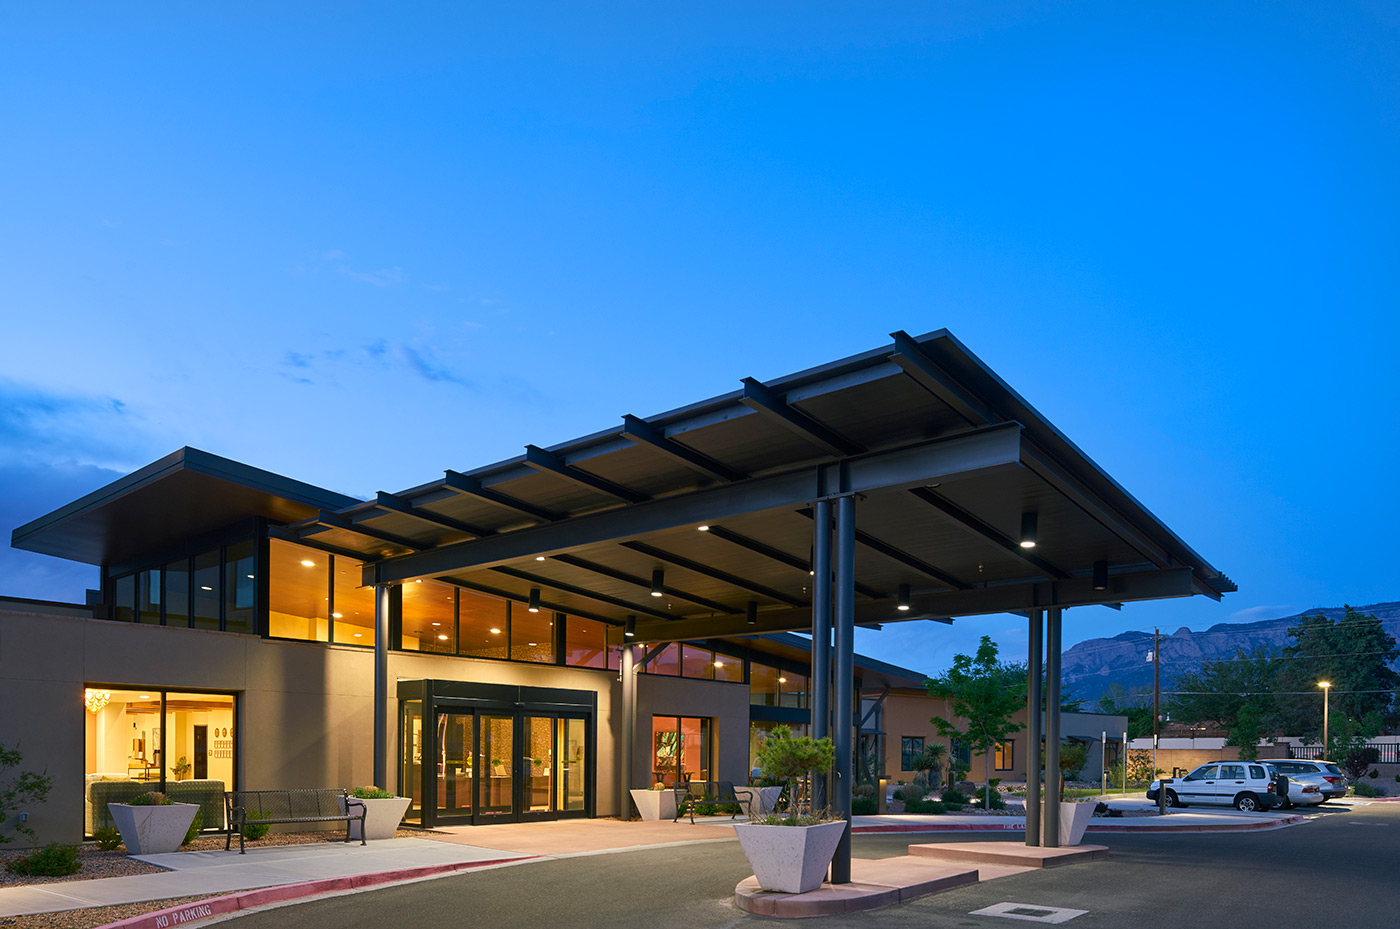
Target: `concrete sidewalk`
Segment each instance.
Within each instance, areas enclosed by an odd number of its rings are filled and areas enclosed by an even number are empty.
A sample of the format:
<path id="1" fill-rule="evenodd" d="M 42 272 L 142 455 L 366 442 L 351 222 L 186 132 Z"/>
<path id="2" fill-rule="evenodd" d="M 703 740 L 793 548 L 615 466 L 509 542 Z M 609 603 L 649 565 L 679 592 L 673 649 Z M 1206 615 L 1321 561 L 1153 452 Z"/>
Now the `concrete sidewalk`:
<path id="1" fill-rule="evenodd" d="M 414 838 L 376 841 L 364 847 L 354 843 L 328 842 L 321 844 L 255 848 L 240 856 L 236 851 L 181 852 L 137 857 L 141 861 L 172 869 L 164 872 L 102 879 L 55 882 L 0 888 L 0 917 L 203 895 L 389 872 L 404 873 L 404 878 L 529 857 L 518 852 Z"/>

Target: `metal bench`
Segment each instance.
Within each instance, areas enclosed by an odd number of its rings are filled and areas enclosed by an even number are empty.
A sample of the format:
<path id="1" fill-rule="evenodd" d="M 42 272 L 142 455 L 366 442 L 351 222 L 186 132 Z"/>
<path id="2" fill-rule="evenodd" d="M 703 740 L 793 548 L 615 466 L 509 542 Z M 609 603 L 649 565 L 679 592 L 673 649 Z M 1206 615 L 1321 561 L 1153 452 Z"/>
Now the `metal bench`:
<path id="1" fill-rule="evenodd" d="M 283 823 L 346 822 L 346 843 L 351 840 L 351 824 L 358 819 L 361 826 L 362 845 L 366 845 L 364 825 L 366 805 L 342 788 L 322 789 L 244 790 L 225 792 L 227 824 L 226 850 L 230 850 L 232 836 L 236 830 L 240 839 L 240 854 L 244 854 L 244 826 L 265 825 Z"/>
<path id="2" fill-rule="evenodd" d="M 694 812 L 696 804 L 734 804 L 735 810 L 731 815 L 731 819 L 736 818 L 741 801 L 736 795 L 732 782 L 722 781 L 713 782 L 703 781 L 691 781 L 684 784 L 673 784 L 672 788 L 675 793 L 677 812 L 674 821 L 678 821 L 688 810 L 691 823 L 694 824 Z"/>

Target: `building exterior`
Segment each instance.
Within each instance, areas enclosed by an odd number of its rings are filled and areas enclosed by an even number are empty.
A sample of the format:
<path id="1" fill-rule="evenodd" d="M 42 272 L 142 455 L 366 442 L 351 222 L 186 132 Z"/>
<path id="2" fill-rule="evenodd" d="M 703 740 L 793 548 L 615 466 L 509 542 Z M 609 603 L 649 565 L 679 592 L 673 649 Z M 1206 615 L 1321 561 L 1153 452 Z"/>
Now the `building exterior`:
<path id="1" fill-rule="evenodd" d="M 55 800 L 32 817 L 43 841 L 72 838 L 103 823 L 103 804 L 156 783 L 204 804 L 211 825 L 218 790 L 376 783 L 414 798 L 410 819 L 426 825 L 627 814 L 627 789 L 675 779 L 746 780 L 757 733 L 786 722 L 837 742 L 833 810 L 849 813 L 861 697 L 920 688 L 923 675 L 853 654 L 853 627 L 923 621 L 932 634 L 956 617 L 1015 611 L 1030 617 L 1030 679 L 1038 682 L 1044 652 L 1047 703 L 1057 706 L 1060 621 L 1063 609 L 1229 592 L 1235 586 L 1161 523 L 946 331 L 915 337 L 899 332 L 890 345 L 766 383 L 744 378 L 741 390 L 544 449 L 361 501 L 193 449 L 184 449 L 13 531 L 13 546 L 101 566 L 101 585 L 84 606 L 8 601 L 0 611 L 0 700 L 6 708 L 6 743 L 21 741 L 27 763 L 55 776 Z M 1061 715 L 1030 719 L 1029 741 L 1059 751 Z M 833 861 L 833 881 L 849 880 L 848 838 Z M 1045 808 L 1049 836 L 1059 807 L 1052 797 Z"/>

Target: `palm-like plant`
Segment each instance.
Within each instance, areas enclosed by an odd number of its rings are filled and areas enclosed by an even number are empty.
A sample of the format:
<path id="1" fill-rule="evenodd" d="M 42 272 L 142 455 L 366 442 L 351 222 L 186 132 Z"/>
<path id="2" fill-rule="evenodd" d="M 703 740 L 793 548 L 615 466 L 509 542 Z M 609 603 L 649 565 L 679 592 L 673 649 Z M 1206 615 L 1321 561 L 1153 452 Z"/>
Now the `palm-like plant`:
<path id="1" fill-rule="evenodd" d="M 935 783 L 944 765 L 947 753 L 947 747 L 940 744 L 930 744 L 925 747 L 923 751 L 912 759 L 912 768 L 919 774 L 923 776 L 925 783 L 931 786 Z"/>

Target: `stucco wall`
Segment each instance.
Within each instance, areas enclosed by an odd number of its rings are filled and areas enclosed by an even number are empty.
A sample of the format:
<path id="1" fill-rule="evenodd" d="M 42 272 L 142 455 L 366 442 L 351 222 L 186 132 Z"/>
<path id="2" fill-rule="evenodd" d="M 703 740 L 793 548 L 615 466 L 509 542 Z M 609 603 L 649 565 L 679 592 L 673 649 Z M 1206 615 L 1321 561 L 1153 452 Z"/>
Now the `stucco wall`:
<path id="1" fill-rule="evenodd" d="M 749 685 L 646 674 L 639 674 L 637 693 L 637 737 L 631 784 L 639 788 L 651 784 L 650 751 L 653 715 L 703 716 L 712 718 L 716 780 L 727 780 L 737 784 L 746 784 L 748 780 Z"/>
<path id="2" fill-rule="evenodd" d="M 49 801 L 28 810 L 39 843 L 77 841 L 83 833 L 84 746 L 83 691 L 87 684 L 157 688 L 230 691 L 238 694 L 238 784 L 245 788 L 355 786 L 373 782 L 373 652 L 363 649 L 262 639 L 252 636 L 185 629 L 153 627 L 5 609 L 0 611 L 0 743 L 22 747 L 25 770 L 45 770 L 54 780 Z M 392 680 L 426 678 L 532 685 L 594 691 L 598 694 L 596 812 L 602 816 L 617 814 L 616 769 L 619 693 L 615 672 L 391 652 L 389 666 L 389 788 L 398 788 L 397 702 Z M 721 727 L 721 764 L 730 765 L 729 728 Z M 747 713 L 747 689 L 721 685 L 742 691 Z"/>

